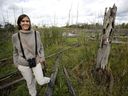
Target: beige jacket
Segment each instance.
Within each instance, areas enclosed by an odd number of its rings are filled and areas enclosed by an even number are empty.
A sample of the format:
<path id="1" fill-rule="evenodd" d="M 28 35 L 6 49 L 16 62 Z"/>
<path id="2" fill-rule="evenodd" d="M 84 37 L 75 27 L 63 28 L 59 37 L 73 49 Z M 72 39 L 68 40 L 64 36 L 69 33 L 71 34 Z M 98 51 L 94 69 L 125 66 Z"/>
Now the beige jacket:
<path id="1" fill-rule="evenodd" d="M 43 47 L 42 45 L 40 36 L 39 32 L 36 32 L 37 36 L 37 53 L 38 53 L 36 57 L 35 54 L 35 36 L 34 31 L 30 30 L 32 31 L 25 32 L 19 31 L 20 32 L 20 36 L 22 44 L 26 58 L 25 60 L 23 57 L 23 55 L 21 49 L 19 40 L 18 35 L 18 33 L 13 34 L 12 38 L 13 48 L 13 60 L 15 65 L 17 66 L 19 65 L 28 66 L 28 63 L 26 59 L 29 59 L 37 57 L 36 58 L 36 62 L 38 63 L 40 62 L 41 64 L 44 60 L 45 62 L 44 51 Z"/>

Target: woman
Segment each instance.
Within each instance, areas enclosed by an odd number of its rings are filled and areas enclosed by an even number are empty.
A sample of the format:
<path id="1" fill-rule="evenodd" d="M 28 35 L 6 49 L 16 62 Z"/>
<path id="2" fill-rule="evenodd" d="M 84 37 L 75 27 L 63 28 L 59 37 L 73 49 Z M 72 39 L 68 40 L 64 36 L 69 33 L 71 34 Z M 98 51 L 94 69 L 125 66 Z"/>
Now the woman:
<path id="1" fill-rule="evenodd" d="M 17 21 L 19 32 L 15 33 L 12 37 L 13 47 L 13 59 L 14 63 L 23 76 L 26 81 L 30 96 L 37 96 L 36 84 L 36 80 L 39 85 L 43 85 L 48 83 L 50 82 L 50 78 L 46 77 L 44 77 L 42 69 L 41 64 L 45 62 L 43 46 L 42 45 L 39 32 L 34 32 L 31 28 L 31 23 L 30 18 L 25 14 L 21 14 L 23 15 L 20 15 Z"/>

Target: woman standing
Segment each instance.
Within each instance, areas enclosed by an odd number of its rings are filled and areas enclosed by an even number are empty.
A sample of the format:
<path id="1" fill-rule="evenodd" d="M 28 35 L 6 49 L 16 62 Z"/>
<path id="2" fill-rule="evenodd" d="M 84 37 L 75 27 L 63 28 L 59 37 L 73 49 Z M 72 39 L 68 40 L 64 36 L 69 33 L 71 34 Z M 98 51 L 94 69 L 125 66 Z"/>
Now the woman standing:
<path id="1" fill-rule="evenodd" d="M 45 62 L 43 46 L 42 45 L 40 36 L 39 32 L 34 32 L 31 28 L 31 23 L 30 18 L 25 14 L 21 14 L 23 15 L 20 15 L 17 21 L 19 32 L 15 33 L 12 37 L 13 47 L 13 59 L 14 63 L 23 76 L 26 81 L 30 96 L 37 96 L 36 84 L 36 80 L 39 85 L 43 85 L 48 83 L 50 82 L 50 78 L 48 77 L 44 77 L 41 65 L 42 63 L 44 64 Z"/>

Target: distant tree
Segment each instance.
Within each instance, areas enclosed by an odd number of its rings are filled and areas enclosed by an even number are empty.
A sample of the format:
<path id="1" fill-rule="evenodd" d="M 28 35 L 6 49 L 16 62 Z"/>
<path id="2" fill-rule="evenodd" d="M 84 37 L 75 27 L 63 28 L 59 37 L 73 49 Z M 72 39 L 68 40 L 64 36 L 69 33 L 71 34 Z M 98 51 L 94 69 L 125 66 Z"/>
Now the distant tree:
<path id="1" fill-rule="evenodd" d="M 101 29 L 102 27 L 102 25 L 98 23 L 95 24 L 96 27 Z"/>
<path id="2" fill-rule="evenodd" d="M 0 24 L 0 28 L 2 28 L 2 24 Z"/>
<path id="3" fill-rule="evenodd" d="M 124 28 L 125 28 L 125 23 L 122 23 L 121 27 Z"/>
<path id="4" fill-rule="evenodd" d="M 5 41 L 4 42 L 8 40 L 10 40 L 11 37 L 15 30 L 14 24 L 13 26 L 11 23 L 6 22 L 3 28 L 2 27 L 0 31 L 1 37 L 0 35 L 1 40 Z"/>
<path id="5" fill-rule="evenodd" d="M 7 22 L 4 27 L 4 29 L 10 32 L 13 32 L 15 29 L 14 25 L 11 24 Z"/>
<path id="6" fill-rule="evenodd" d="M 125 28 L 128 28 L 128 23 L 126 23 L 125 26 Z"/>

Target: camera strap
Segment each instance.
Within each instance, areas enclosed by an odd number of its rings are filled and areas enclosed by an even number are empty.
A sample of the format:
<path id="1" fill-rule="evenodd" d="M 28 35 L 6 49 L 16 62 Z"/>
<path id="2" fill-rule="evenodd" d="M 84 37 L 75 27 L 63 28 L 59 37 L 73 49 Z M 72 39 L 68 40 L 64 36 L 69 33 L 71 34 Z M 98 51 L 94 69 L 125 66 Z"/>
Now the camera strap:
<path id="1" fill-rule="evenodd" d="M 36 31 L 34 31 L 35 35 L 35 53 L 36 57 L 38 53 L 37 50 L 37 36 Z"/>
<path id="2" fill-rule="evenodd" d="M 20 33 L 18 31 L 18 36 L 20 43 L 21 50 L 23 55 L 23 58 L 26 59 L 26 58 L 22 44 L 20 36 Z M 34 31 L 35 37 L 35 53 L 36 57 L 38 53 L 37 50 L 37 36 L 36 31 Z"/>

